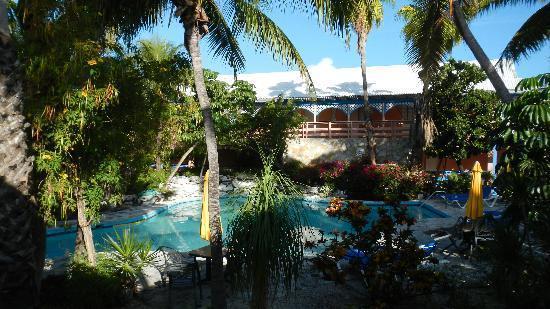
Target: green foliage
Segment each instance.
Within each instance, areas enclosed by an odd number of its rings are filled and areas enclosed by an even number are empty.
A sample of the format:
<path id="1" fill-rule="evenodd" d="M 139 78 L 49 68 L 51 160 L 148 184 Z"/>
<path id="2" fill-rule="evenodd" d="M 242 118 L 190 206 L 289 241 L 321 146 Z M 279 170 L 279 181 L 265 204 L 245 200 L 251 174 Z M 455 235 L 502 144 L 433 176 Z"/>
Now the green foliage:
<path id="1" fill-rule="evenodd" d="M 532 308 L 545 308 L 550 302 L 550 296 L 547 292 L 550 287 L 550 261 L 542 256 L 531 254 L 523 244 L 522 236 L 518 230 L 511 226 L 499 225 L 495 232 L 496 240 L 491 249 L 491 257 L 493 265 L 490 278 L 496 289 L 500 297 L 511 307 L 516 307 L 520 306 Z"/>
<path id="2" fill-rule="evenodd" d="M 390 163 L 382 165 L 373 165 L 360 161 L 351 162 L 336 161 L 322 164 L 318 171 L 326 183 L 333 183 L 337 189 L 344 191 L 349 198 L 365 200 L 385 201 L 408 200 L 416 198 L 418 194 L 424 192 L 427 188 L 429 180 L 429 175 L 420 168 L 415 166 L 411 167 L 402 166 L 394 163 Z"/>
<path id="3" fill-rule="evenodd" d="M 315 264 L 328 274 L 336 272 L 336 277 L 343 281 L 343 275 L 336 268 L 336 262 L 344 258 L 350 251 L 356 253 L 357 258 L 348 259 L 350 267 L 341 271 L 361 275 L 366 285 L 368 298 L 371 305 L 381 308 L 390 306 L 399 302 L 403 297 L 417 293 L 431 292 L 433 285 L 441 282 L 442 276 L 420 266 L 424 258 L 424 252 L 419 248 L 410 228 L 414 223 L 414 219 L 409 217 L 406 213 L 406 208 L 394 203 L 390 211 L 382 207 L 378 207 L 376 219 L 370 222 L 368 217 L 372 210 L 360 201 L 351 201 L 345 202 L 340 199 L 333 199 L 326 211 L 328 215 L 349 222 L 354 229 L 354 233 L 334 232 L 335 237 L 328 242 L 323 239 L 318 242 L 326 246 L 325 250 L 314 260 Z"/>
<path id="4" fill-rule="evenodd" d="M 471 186 L 471 174 L 467 173 L 456 173 L 454 172 L 448 175 L 447 180 L 441 181 L 441 185 L 447 193 L 464 193 L 469 191 Z"/>
<path id="5" fill-rule="evenodd" d="M 414 0 L 411 4 L 403 7 L 398 11 L 398 16 L 404 20 L 405 24 L 402 30 L 405 39 L 406 51 L 408 62 L 421 68 L 420 76 L 423 81 L 427 82 L 433 74 L 439 70 L 440 64 L 444 60 L 446 56 L 461 39 L 452 19 L 448 12 L 449 4 L 449 0 Z"/>
<path id="6" fill-rule="evenodd" d="M 263 104 L 261 108 L 256 113 L 243 115 L 242 125 L 239 129 L 242 136 L 243 146 L 249 149 L 259 148 L 274 153 L 283 154 L 286 149 L 286 140 L 294 134 L 301 124 L 303 120 L 297 111 L 295 105 L 280 98 L 276 100 L 271 100 Z"/>
<path id="7" fill-rule="evenodd" d="M 302 230 L 303 218 L 301 211 L 301 204 L 298 199 L 299 193 L 292 181 L 278 171 L 273 170 L 273 157 L 264 160 L 264 167 L 261 175 L 230 225 L 227 237 L 227 244 L 228 270 L 236 288 L 252 294 L 251 306 L 255 308 L 266 308 L 268 296 L 277 292 L 277 288 L 281 285 L 288 291 L 292 287 L 292 283 L 298 278 L 303 258 Z"/>
<path id="8" fill-rule="evenodd" d="M 314 165 L 306 165 L 296 160 L 290 160 L 284 162 L 282 169 L 286 175 L 294 181 L 300 184 L 308 185 L 313 186 L 317 186 L 322 184 L 322 182 L 319 171 L 319 167 Z"/>
<path id="9" fill-rule="evenodd" d="M 68 266 L 65 276 L 50 276 L 42 281 L 41 294 L 41 305 L 45 308 L 114 308 L 119 307 L 124 304 L 126 300 L 123 287 L 120 278 L 101 263 L 94 267 L 85 262 L 77 260 L 73 260 Z"/>
<path id="10" fill-rule="evenodd" d="M 151 250 L 152 245 L 151 241 L 140 241 L 134 233 L 130 229 L 125 229 L 122 234 L 122 236 L 116 232 L 115 240 L 108 235 L 106 241 L 109 244 L 111 251 L 101 258 L 104 259 L 103 263 L 106 267 L 120 278 L 124 287 L 134 290 L 137 278 L 141 273 L 144 267 L 151 265 L 154 258 L 154 256 Z"/>
<path id="11" fill-rule="evenodd" d="M 459 165 L 462 160 L 470 156 L 489 151 L 492 146 L 492 133 L 496 125 L 495 118 L 495 108 L 498 101 L 496 95 L 492 92 L 474 89 L 475 85 L 486 79 L 484 72 L 475 65 L 451 59 L 431 80 L 426 97 L 432 107 L 434 124 L 437 129 L 432 144 L 426 150 L 427 154 L 442 158 L 447 157 L 456 160 Z"/>
<path id="12" fill-rule="evenodd" d="M 499 120 L 498 132 L 496 143 L 504 152 L 499 161 L 497 177 L 495 182 L 500 194 L 506 198 L 510 203 L 508 211 L 515 223 L 522 221 L 526 223 L 533 223 L 542 238 L 549 244 L 547 235 L 550 228 L 547 219 L 550 214 L 550 187 L 549 183 L 550 167 L 550 74 L 543 74 L 538 76 L 522 80 L 518 85 L 517 89 L 522 92 L 520 96 L 511 102 L 500 106 L 498 110 Z"/>

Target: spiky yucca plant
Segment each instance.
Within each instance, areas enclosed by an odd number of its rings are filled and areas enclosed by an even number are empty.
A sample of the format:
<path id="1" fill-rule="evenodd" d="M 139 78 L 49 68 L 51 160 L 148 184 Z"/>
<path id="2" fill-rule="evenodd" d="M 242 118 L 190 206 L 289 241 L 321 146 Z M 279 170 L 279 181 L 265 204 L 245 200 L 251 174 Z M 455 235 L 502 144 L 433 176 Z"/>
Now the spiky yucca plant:
<path id="1" fill-rule="evenodd" d="M 298 277 L 303 262 L 303 246 L 302 239 L 304 219 L 301 210 L 301 203 L 298 198 L 299 192 L 294 183 L 284 175 L 273 169 L 273 157 L 263 159 L 263 171 L 247 199 L 230 225 L 227 239 L 228 259 L 228 268 L 235 287 L 251 297 L 251 308 L 266 308 L 268 304 L 268 297 L 275 294 L 280 286 L 289 291 Z"/>

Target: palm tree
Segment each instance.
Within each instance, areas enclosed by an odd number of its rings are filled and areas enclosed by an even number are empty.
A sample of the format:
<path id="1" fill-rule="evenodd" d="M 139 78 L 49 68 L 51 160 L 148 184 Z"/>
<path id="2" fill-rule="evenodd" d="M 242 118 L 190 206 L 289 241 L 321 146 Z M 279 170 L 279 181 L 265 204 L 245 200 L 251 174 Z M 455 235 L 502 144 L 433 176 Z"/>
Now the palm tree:
<path id="1" fill-rule="evenodd" d="M 500 61 L 505 60 L 517 61 L 522 56 L 527 57 L 533 52 L 539 51 L 543 46 L 546 41 L 550 39 L 550 3 L 547 3 L 527 19 L 522 26 L 518 29 L 501 54 Z M 549 1 L 545 0 L 485 0 L 479 4 L 478 12 L 483 13 L 489 10 L 505 6 L 522 4 L 527 5 L 534 5 Z"/>
<path id="2" fill-rule="evenodd" d="M 146 62 L 160 64 L 174 58 L 180 50 L 180 46 L 176 46 L 156 36 L 147 40 L 140 40 L 138 43 L 138 51 L 140 58 Z M 161 154 L 162 154 L 163 143 L 162 137 L 166 130 L 163 121 L 162 117 L 157 117 L 156 125 L 158 126 L 156 140 L 156 148 L 155 167 L 156 171 L 160 171 L 162 164 L 161 160 L 162 158 Z M 156 83 L 149 83 L 155 93 L 162 95 L 162 91 L 158 89 L 160 85 Z M 176 87 L 180 85 L 173 85 Z"/>
<path id="3" fill-rule="evenodd" d="M 361 67 L 363 87 L 363 99 L 367 131 L 368 149 L 371 164 L 376 164 L 376 143 L 373 132 L 373 128 L 371 120 L 371 109 L 368 102 L 368 86 L 366 74 L 366 43 L 368 35 L 374 25 L 379 26 L 383 17 L 383 5 L 381 0 L 367 0 L 365 1 L 359 1 L 355 2 L 354 14 L 352 16 L 351 25 L 357 36 L 357 49 L 361 59 Z"/>
<path id="4" fill-rule="evenodd" d="M 236 0 L 227 0 L 224 6 L 219 6 L 215 0 L 170 0 L 176 7 L 176 12 L 185 29 L 184 43 L 192 61 L 196 93 L 203 115 L 206 142 L 210 173 L 208 185 L 212 258 L 212 304 L 214 308 L 226 308 L 222 255 L 222 244 L 220 220 L 219 189 L 219 170 L 216 138 L 209 97 L 205 87 L 199 42 L 204 35 L 208 34 L 209 46 L 215 56 L 219 56 L 236 71 L 244 68 L 244 58 L 238 45 L 236 37 L 242 34 L 254 42 L 259 51 L 269 50 L 276 59 L 290 66 L 297 66 L 306 81 L 311 92 L 315 92 L 306 66 L 298 52 L 285 34 L 260 8 L 260 1 Z M 117 1 L 97 0 L 96 2 L 103 11 L 102 15 L 105 20 L 105 25 L 111 27 L 124 38 L 129 39 L 136 35 L 140 29 L 149 27 L 157 23 L 161 14 L 169 4 L 169 0 L 145 1 L 137 1 L 121 0 Z M 345 9 L 337 10 L 332 7 L 329 0 L 309 0 L 295 5 L 318 14 L 320 20 L 330 29 L 343 32 L 347 25 Z M 225 13 L 231 21 L 231 26 L 227 23 Z M 267 4 L 261 1 L 261 5 Z"/>
<path id="5" fill-rule="evenodd" d="M 422 154 L 422 149 L 431 143 L 433 136 L 434 126 L 431 114 L 431 109 L 428 101 L 425 95 L 427 91 L 431 76 L 439 69 L 440 65 L 452 49 L 454 45 L 460 41 L 460 36 L 448 14 L 449 4 L 448 0 L 413 0 L 412 4 L 403 7 L 398 11 L 398 15 L 405 21 L 405 25 L 402 30 L 405 40 L 406 51 L 407 59 L 410 64 L 419 68 L 419 76 L 423 83 L 423 97 L 418 103 L 417 111 L 419 112 L 419 118 L 417 122 L 416 135 L 413 151 L 415 159 L 419 162 Z"/>
<path id="6" fill-rule="evenodd" d="M 513 99 L 501 78 L 470 30 L 467 23 L 464 12 L 466 11 L 470 14 L 476 14 L 488 11 L 489 9 L 496 8 L 508 5 L 525 4 L 535 4 L 543 1 L 537 0 L 490 0 L 476 1 L 450 0 L 453 18 L 460 33 L 482 68 L 486 73 L 501 100 L 506 103 Z M 514 61 L 518 60 L 521 55 L 528 56 L 531 52 L 539 50 L 550 37 L 550 5 L 547 4 L 532 15 L 520 28 L 515 34 L 512 39 L 507 45 L 501 56 L 501 60 L 505 59 Z"/>
<path id="7" fill-rule="evenodd" d="M 0 307 L 11 308 L 24 306 L 33 307 L 37 305 L 38 294 L 44 257 L 44 230 L 31 197 L 31 177 L 33 162 L 33 158 L 28 152 L 26 128 L 28 126 L 22 112 L 22 86 L 17 73 L 16 63 L 17 57 L 11 37 L 8 22 L 8 12 L 7 1 L 0 1 L 0 179 Z"/>
<path id="8" fill-rule="evenodd" d="M 450 0 L 452 15 L 456 25 L 462 37 L 474 55 L 474 56 L 487 75 L 497 94 L 503 102 L 509 102 L 513 99 L 502 79 L 497 72 L 495 68 L 479 44 L 468 26 L 462 6 L 462 1 L 458 0 L 454 1 Z"/>
<path id="9" fill-rule="evenodd" d="M 527 19 L 527 20 L 518 30 L 502 52 L 501 59 L 516 61 L 522 56 L 527 57 L 533 52 L 540 50 L 543 46 L 544 43 L 550 39 L 550 2 L 540 9 Z"/>

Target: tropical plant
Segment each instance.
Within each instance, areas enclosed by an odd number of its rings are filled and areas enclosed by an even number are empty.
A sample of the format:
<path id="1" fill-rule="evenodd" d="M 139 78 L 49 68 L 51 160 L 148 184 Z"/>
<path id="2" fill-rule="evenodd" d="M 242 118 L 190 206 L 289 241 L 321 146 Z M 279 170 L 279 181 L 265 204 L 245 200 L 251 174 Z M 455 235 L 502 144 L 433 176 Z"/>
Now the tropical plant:
<path id="1" fill-rule="evenodd" d="M 120 278 L 123 286 L 135 292 L 136 281 L 141 274 L 144 267 L 152 264 L 154 258 L 154 254 L 151 250 L 152 244 L 151 240 L 139 240 L 136 235 L 129 229 L 125 229 L 121 236 L 117 231 L 114 239 L 108 235 L 105 241 L 110 247 L 111 251 L 107 252 L 104 258 L 104 265 Z"/>
<path id="2" fill-rule="evenodd" d="M 242 120 L 238 123 L 239 127 L 234 130 L 241 136 L 242 143 L 241 147 L 249 149 L 268 149 L 273 153 L 280 154 L 276 161 L 281 163 L 282 159 L 282 155 L 286 150 L 286 141 L 294 134 L 301 124 L 303 119 L 296 111 L 296 106 L 291 102 L 284 101 L 281 97 L 280 99 L 267 101 L 257 112 L 245 113 L 242 114 Z"/>
<path id="3" fill-rule="evenodd" d="M 28 149 L 28 138 L 26 130 L 28 124 L 23 113 L 23 89 L 17 63 L 17 56 L 15 48 L 15 43 L 11 36 L 12 30 L 9 26 L 8 14 L 13 14 L 11 1 L 0 1 L 0 8 L 0 227 L 0 296 L 0 307 L 13 307 L 22 306 L 35 307 L 38 303 L 38 295 L 44 256 L 44 228 L 38 215 L 37 208 L 32 201 L 32 168 L 34 159 Z"/>
<path id="4" fill-rule="evenodd" d="M 437 132 L 434 136 L 432 144 L 426 149 L 426 153 L 441 158 L 451 158 L 455 160 L 458 166 L 462 169 L 461 161 L 473 155 L 489 151 L 492 147 L 492 133 L 496 125 L 495 118 L 495 110 L 498 100 L 492 92 L 474 89 L 475 85 L 483 81 L 486 77 L 483 71 L 475 65 L 451 59 L 448 63 L 443 66 L 432 78 L 426 95 L 433 109 L 434 123 Z"/>
<path id="5" fill-rule="evenodd" d="M 518 61 L 521 56 L 527 57 L 532 53 L 540 50 L 550 38 L 550 3 L 547 3 L 530 16 L 515 33 L 512 38 L 507 44 L 500 57 L 500 63 L 504 60 Z M 483 13 L 493 9 L 511 5 L 534 5 L 549 2 L 546 0 L 486 0 L 481 3 L 480 12 Z"/>
<path id="6" fill-rule="evenodd" d="M 334 238 L 327 240 L 323 238 L 317 242 L 326 248 L 314 259 L 314 264 L 326 274 L 341 281 L 345 278 L 342 273 L 353 273 L 361 276 L 366 286 L 368 299 L 371 305 L 378 308 L 384 308 L 397 303 L 405 296 L 417 293 L 431 292 L 432 286 L 441 282 L 441 276 L 428 269 L 419 267 L 424 259 L 424 252 L 418 247 L 416 239 L 412 235 L 411 226 L 415 223 L 415 219 L 407 215 L 405 207 L 399 206 L 399 201 L 391 201 L 391 210 L 384 207 L 378 207 L 377 213 L 373 213 L 371 208 L 365 205 L 360 201 L 344 201 L 340 199 L 332 199 L 326 211 L 328 215 L 350 223 L 352 227 L 352 231 L 333 231 Z M 349 267 L 337 269 L 337 262 L 343 259 L 349 260 Z"/>
<path id="7" fill-rule="evenodd" d="M 529 236 L 528 231 L 534 226 L 540 238 L 550 244 L 547 237 L 550 226 L 545 220 L 550 214 L 549 204 L 550 200 L 550 187 L 549 183 L 550 165 L 550 73 L 545 73 L 538 76 L 521 80 L 516 89 L 522 93 L 517 99 L 512 102 L 501 105 L 498 109 L 498 122 L 496 146 L 505 151 L 499 160 L 497 177 L 495 183 L 501 195 L 509 201 L 508 213 L 512 219 L 513 224 L 517 229 L 522 222 L 524 226 L 525 237 Z"/>
<path id="8" fill-rule="evenodd" d="M 334 161 L 336 162 L 324 164 L 320 168 L 320 175 L 326 184 L 332 184 L 338 189 L 344 191 L 348 197 L 354 199 L 383 201 L 394 200 L 409 200 L 415 198 L 427 189 L 429 178 L 428 174 L 420 168 L 416 166 L 407 167 L 392 163 L 381 165 L 372 165 L 363 161 L 347 162 Z"/>
<path id="9" fill-rule="evenodd" d="M 501 100 L 506 103 L 512 101 L 512 97 L 503 81 L 470 30 L 465 16 L 471 14 L 476 14 L 480 12 L 484 12 L 492 8 L 501 7 L 506 5 L 523 4 L 534 4 L 540 2 L 539 0 L 486 0 L 476 1 L 450 0 L 452 9 L 451 14 L 460 33 L 464 40 L 487 75 Z M 535 13 L 525 22 L 507 45 L 502 54 L 501 59 L 517 60 L 522 55 L 526 56 L 531 52 L 539 50 L 550 37 L 549 29 L 550 5 L 549 3 Z"/>
<path id="10" fill-rule="evenodd" d="M 420 69 L 419 76 L 423 84 L 423 97 L 418 103 L 419 116 L 414 147 L 415 158 L 419 162 L 424 148 L 431 144 L 433 139 L 434 127 L 432 116 L 432 108 L 426 95 L 431 79 L 452 49 L 460 40 L 460 36 L 453 22 L 448 14 L 449 4 L 448 0 L 414 0 L 411 4 L 403 7 L 398 12 L 398 16 L 406 22 L 402 30 L 405 41 L 407 60 L 410 64 Z"/>
<path id="11" fill-rule="evenodd" d="M 50 275 L 42 281 L 41 294 L 40 302 L 42 307 L 49 308 L 80 308 L 84 309 L 103 308 L 118 308 L 123 305 L 128 299 L 125 294 L 123 285 L 121 279 L 109 268 L 99 258 L 97 266 L 91 266 L 87 261 L 74 257 L 68 264 L 65 273 L 60 275 Z"/>
<path id="12" fill-rule="evenodd" d="M 297 279 L 302 265 L 303 255 L 303 245 L 302 240 L 304 219 L 301 213 L 301 203 L 299 199 L 299 192 L 293 182 L 281 173 L 273 169 L 273 156 L 263 159 L 263 170 L 243 205 L 239 209 L 229 228 L 227 242 L 228 271 L 231 275 L 234 285 L 238 289 L 251 293 L 251 308 L 268 308 L 268 295 L 273 295 L 281 284 L 288 292 Z"/>

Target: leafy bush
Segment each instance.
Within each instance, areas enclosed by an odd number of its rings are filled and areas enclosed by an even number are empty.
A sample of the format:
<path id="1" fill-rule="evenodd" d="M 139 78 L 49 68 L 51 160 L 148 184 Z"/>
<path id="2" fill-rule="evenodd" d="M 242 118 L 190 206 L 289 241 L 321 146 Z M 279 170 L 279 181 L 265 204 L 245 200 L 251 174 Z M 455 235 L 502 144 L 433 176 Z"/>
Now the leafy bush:
<path id="1" fill-rule="evenodd" d="M 469 63 L 450 59 L 448 63 L 443 65 L 439 71 L 430 80 L 429 88 L 426 94 L 427 100 L 432 108 L 434 124 L 436 128 L 432 143 L 426 150 L 427 154 L 443 158 L 447 157 L 456 160 L 457 164 L 461 167 L 461 160 L 473 155 L 489 151 L 492 147 L 491 143 L 492 133 L 495 127 L 495 108 L 499 100 L 494 92 L 475 89 L 475 85 L 486 79 L 485 73 L 478 67 Z"/>
<path id="2" fill-rule="evenodd" d="M 282 168 L 284 172 L 289 178 L 298 183 L 301 184 L 313 186 L 322 184 L 320 173 L 320 167 L 313 165 L 306 165 L 296 160 L 290 160 L 285 162 Z"/>
<path id="3" fill-rule="evenodd" d="M 372 305 L 379 307 L 385 307 L 398 302 L 403 296 L 419 293 L 431 292 L 432 286 L 440 281 L 442 277 L 432 271 L 420 267 L 424 257 L 424 252 L 419 248 L 410 228 L 414 223 L 414 219 L 407 216 L 406 208 L 393 204 L 391 211 L 379 206 L 377 213 L 378 218 L 369 223 L 369 215 L 373 212 L 371 208 L 358 201 L 345 202 L 338 199 L 333 199 L 326 211 L 328 215 L 349 222 L 354 229 L 354 233 L 338 232 L 332 232 L 336 237 L 330 241 L 326 248 L 315 260 L 315 264 L 328 274 L 341 281 L 343 277 L 336 268 L 336 262 L 343 258 L 351 251 L 359 255 L 350 261 L 350 268 L 344 271 L 360 275 L 366 284 L 368 297 Z M 319 243 L 327 243 L 323 238 Z"/>
<path id="4" fill-rule="evenodd" d="M 146 172 L 139 174 L 137 179 L 135 185 L 136 192 L 141 192 L 148 189 L 152 189 L 159 190 L 159 184 L 164 183 L 167 179 L 170 173 L 168 169 L 162 169 L 158 171 L 152 168 L 148 168 Z"/>
<path id="5" fill-rule="evenodd" d="M 326 182 L 334 182 L 336 188 L 344 191 L 351 199 L 376 200 L 407 200 L 412 199 L 425 190 L 429 181 L 429 175 L 418 167 L 406 167 L 391 163 L 380 165 L 373 165 L 356 162 L 349 163 L 338 161 L 321 166 L 320 173 Z"/>
<path id="6" fill-rule="evenodd" d="M 68 265 L 66 276 L 51 276 L 43 280 L 41 291 L 41 302 L 43 307 L 62 308 L 112 308 L 122 306 L 125 301 L 123 284 L 121 278 L 107 268 L 101 263 L 94 267 L 84 261 L 74 260 Z"/>
<path id="7" fill-rule="evenodd" d="M 451 193 L 464 193 L 469 191 L 471 183 L 471 175 L 468 173 L 454 173 L 454 172 L 448 175 L 447 180 L 442 181 L 442 185 L 446 192 Z"/>

